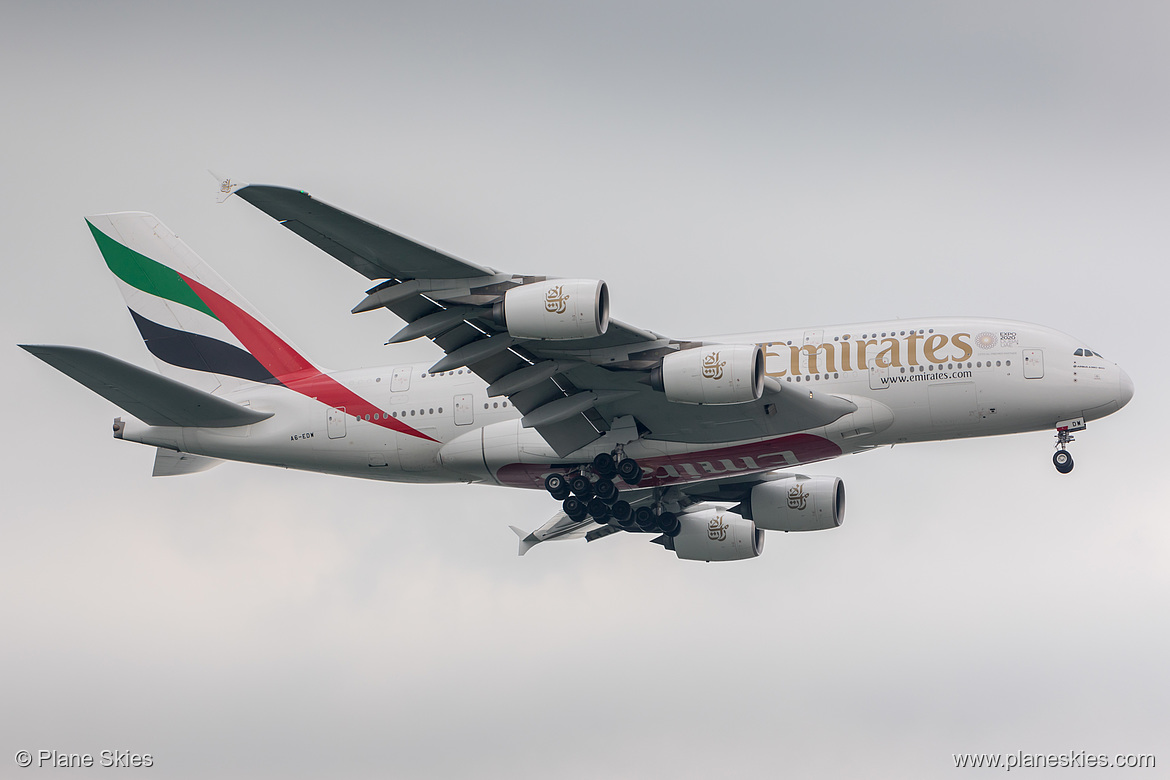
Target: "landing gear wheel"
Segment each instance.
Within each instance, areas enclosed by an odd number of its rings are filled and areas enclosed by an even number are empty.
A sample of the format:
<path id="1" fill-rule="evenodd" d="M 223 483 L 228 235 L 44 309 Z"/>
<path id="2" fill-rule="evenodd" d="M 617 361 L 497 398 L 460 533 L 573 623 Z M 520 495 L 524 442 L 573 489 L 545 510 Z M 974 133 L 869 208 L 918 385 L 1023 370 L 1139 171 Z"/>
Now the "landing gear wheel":
<path id="1" fill-rule="evenodd" d="M 681 531 L 681 523 L 675 514 L 669 512 L 665 512 L 658 516 L 658 524 L 661 531 L 666 535 L 673 538 L 677 536 Z"/>
<path id="2" fill-rule="evenodd" d="M 656 518 L 651 509 L 644 506 L 635 510 L 632 518 L 638 529 L 644 532 L 651 532 L 655 530 L 656 526 Z"/>
<path id="3" fill-rule="evenodd" d="M 611 480 L 603 477 L 596 482 L 593 486 L 594 494 L 600 499 L 608 504 L 614 502 L 618 497 L 618 490 Z"/>
<path id="4" fill-rule="evenodd" d="M 592 484 L 588 478 L 580 474 L 572 476 L 567 482 L 572 493 L 584 500 L 591 498 L 593 494 L 593 489 Z"/>
<path id="5" fill-rule="evenodd" d="M 617 472 L 616 463 L 612 455 L 608 453 L 600 453 L 592 460 L 592 468 L 600 477 L 607 478 L 613 477 Z"/>
<path id="6" fill-rule="evenodd" d="M 610 508 L 608 504 L 599 498 L 593 498 L 587 503 L 588 512 L 597 522 L 602 523 L 607 522 L 610 512 Z"/>
<path id="7" fill-rule="evenodd" d="M 562 509 L 569 518 L 575 522 L 579 522 L 585 518 L 587 514 L 587 509 L 585 503 L 576 497 L 572 496 L 564 500 L 562 504 Z"/>
<path id="8" fill-rule="evenodd" d="M 632 523 L 632 510 L 628 502 L 619 499 L 613 503 L 610 507 L 611 520 L 615 522 L 620 527 L 625 528 L 629 528 Z"/>
<path id="9" fill-rule="evenodd" d="M 558 473 L 554 473 L 547 475 L 544 481 L 545 488 L 555 500 L 562 501 L 570 495 L 571 491 L 567 482 L 563 475 Z"/>
<path id="10" fill-rule="evenodd" d="M 1071 454 L 1066 450 L 1058 450 L 1053 457 L 1053 463 L 1059 473 L 1064 474 L 1068 474 L 1073 470 L 1074 464 Z"/>
<path id="11" fill-rule="evenodd" d="M 641 482 L 643 474 L 641 468 L 633 458 L 626 458 L 618 462 L 616 471 L 619 477 L 627 484 L 631 486 L 635 486 Z"/>

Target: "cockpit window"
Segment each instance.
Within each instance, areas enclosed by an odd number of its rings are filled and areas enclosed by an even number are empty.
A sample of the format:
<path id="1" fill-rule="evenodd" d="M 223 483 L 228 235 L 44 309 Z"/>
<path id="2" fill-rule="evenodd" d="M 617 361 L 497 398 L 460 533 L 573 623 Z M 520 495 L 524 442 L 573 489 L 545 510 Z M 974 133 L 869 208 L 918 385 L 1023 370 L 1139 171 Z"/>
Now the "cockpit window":
<path id="1" fill-rule="evenodd" d="M 1072 354 L 1079 357 L 1087 357 L 1094 356 L 1103 360 L 1104 360 L 1103 356 L 1087 348 L 1079 348 Z"/>
<path id="2" fill-rule="evenodd" d="M 1084 350 L 1080 348 L 1079 348 L 1074 352 L 1074 356 L 1076 356 L 1080 357 L 1084 356 Z"/>

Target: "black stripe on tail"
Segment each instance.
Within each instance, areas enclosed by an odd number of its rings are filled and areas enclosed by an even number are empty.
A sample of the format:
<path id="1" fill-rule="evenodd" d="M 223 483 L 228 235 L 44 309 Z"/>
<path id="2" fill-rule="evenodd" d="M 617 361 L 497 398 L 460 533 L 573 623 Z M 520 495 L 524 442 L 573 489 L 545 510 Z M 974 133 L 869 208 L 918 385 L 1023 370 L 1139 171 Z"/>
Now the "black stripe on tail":
<path id="1" fill-rule="evenodd" d="M 132 317 L 150 352 L 159 359 L 169 364 L 188 369 L 230 376 L 257 382 L 279 384 L 278 380 L 251 354 L 235 346 L 213 338 L 171 328 L 152 321 L 129 309 Z"/>

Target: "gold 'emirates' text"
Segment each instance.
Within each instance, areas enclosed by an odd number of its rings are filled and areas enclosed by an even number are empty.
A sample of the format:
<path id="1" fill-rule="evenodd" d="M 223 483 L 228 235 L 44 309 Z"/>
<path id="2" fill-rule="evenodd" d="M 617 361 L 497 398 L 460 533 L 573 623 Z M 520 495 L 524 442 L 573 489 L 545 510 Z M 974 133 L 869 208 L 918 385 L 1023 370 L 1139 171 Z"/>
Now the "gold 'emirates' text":
<path id="1" fill-rule="evenodd" d="M 911 331 L 907 336 L 868 339 L 844 340 L 829 343 L 798 345 L 762 344 L 766 358 L 788 359 L 788 367 L 777 371 L 773 362 L 765 373 L 770 377 L 856 370 L 868 370 L 871 364 L 878 367 L 920 366 L 924 363 L 934 364 L 965 361 L 973 355 L 970 333 L 956 333 L 950 336 L 939 333 L 926 335 Z M 802 359 L 806 364 L 802 371 Z"/>

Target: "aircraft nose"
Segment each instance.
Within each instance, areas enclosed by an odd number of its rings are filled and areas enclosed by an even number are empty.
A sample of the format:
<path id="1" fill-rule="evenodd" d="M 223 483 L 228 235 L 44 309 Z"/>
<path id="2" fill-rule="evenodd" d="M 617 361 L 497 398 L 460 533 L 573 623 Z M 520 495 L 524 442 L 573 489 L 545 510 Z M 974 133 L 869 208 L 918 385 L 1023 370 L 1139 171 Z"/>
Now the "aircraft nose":
<path id="1" fill-rule="evenodd" d="M 1118 401 L 1119 405 L 1123 407 L 1132 399 L 1134 392 L 1134 384 L 1130 377 L 1124 370 L 1119 368 L 1119 378 Z"/>

